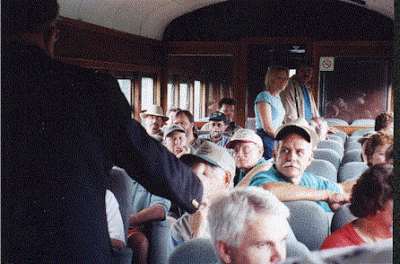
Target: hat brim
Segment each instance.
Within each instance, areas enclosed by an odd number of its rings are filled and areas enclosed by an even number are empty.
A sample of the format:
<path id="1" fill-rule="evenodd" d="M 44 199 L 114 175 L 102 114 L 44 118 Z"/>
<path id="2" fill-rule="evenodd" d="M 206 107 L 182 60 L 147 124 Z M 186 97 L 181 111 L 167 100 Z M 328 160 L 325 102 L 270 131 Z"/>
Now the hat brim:
<path id="1" fill-rule="evenodd" d="M 217 163 L 210 159 L 206 157 L 200 155 L 194 154 L 185 154 L 180 158 L 183 162 L 187 164 L 190 159 L 194 157 L 194 158 L 199 159 L 208 163 L 212 165 L 220 167 Z"/>
<path id="2" fill-rule="evenodd" d="M 251 143 L 255 143 L 257 145 L 259 144 L 251 140 L 247 140 L 235 139 L 237 140 L 229 141 L 225 147 L 230 149 L 234 147 L 233 146 L 235 143 L 241 141 L 239 142 Z"/>
<path id="3" fill-rule="evenodd" d="M 187 132 L 183 129 L 178 129 L 180 128 L 172 130 L 167 133 L 164 134 L 165 139 L 167 136 L 168 138 L 168 134 L 169 135 L 173 132 L 177 131 L 180 132 L 185 133 Z"/>
<path id="4" fill-rule="evenodd" d="M 278 128 L 278 132 L 276 136 L 276 140 L 280 140 L 286 137 L 288 134 L 293 133 L 297 134 L 301 136 L 307 141 L 312 144 L 312 148 L 316 147 L 319 141 L 318 134 L 317 136 L 316 132 L 309 128 L 308 128 L 294 124 L 286 124 L 288 125 L 284 125 L 280 128 Z"/>
<path id="5" fill-rule="evenodd" d="M 169 117 L 167 117 L 162 115 L 151 113 L 142 113 L 141 112 L 140 117 L 143 119 L 150 115 L 161 117 L 163 122 L 165 122 L 169 120 Z"/>

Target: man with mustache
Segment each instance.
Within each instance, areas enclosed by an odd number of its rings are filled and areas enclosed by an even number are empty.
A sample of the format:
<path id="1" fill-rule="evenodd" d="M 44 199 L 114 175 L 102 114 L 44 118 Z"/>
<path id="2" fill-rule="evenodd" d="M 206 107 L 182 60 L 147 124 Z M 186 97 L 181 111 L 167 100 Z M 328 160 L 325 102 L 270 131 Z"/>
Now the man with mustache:
<path id="1" fill-rule="evenodd" d="M 163 138 L 163 133 L 161 129 L 163 125 L 169 118 L 163 114 L 163 110 L 161 106 L 155 105 L 151 105 L 146 111 L 140 114 L 140 117 L 144 120 L 146 132 L 151 136 L 161 142 L 162 142 Z"/>
<path id="2" fill-rule="evenodd" d="M 351 190 L 355 182 L 337 183 L 329 181 L 312 173 L 305 172 L 306 168 L 311 164 L 313 157 L 312 148 L 316 146 L 318 142 L 318 137 L 314 131 L 309 127 L 307 122 L 303 117 L 293 122 L 280 126 L 277 131 L 276 142 L 273 152 L 274 164 L 272 168 L 266 173 L 260 174 L 253 177 L 250 182 L 250 186 L 259 186 L 271 192 L 275 195 L 282 201 L 288 201 L 307 200 L 314 201 L 320 205 L 327 211 L 335 211 L 342 204 L 349 202 Z"/>

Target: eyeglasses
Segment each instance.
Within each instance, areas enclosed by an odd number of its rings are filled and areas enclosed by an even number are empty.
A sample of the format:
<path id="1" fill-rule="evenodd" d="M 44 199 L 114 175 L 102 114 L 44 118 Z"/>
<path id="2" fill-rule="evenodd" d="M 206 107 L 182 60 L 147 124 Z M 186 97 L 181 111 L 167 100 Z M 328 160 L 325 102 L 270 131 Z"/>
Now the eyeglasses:
<path id="1" fill-rule="evenodd" d="M 243 147 L 238 147 L 233 149 L 233 155 L 238 155 L 242 150 L 242 153 L 246 155 L 246 154 L 250 154 L 253 150 L 254 152 L 254 148 L 250 146 L 241 146 Z"/>

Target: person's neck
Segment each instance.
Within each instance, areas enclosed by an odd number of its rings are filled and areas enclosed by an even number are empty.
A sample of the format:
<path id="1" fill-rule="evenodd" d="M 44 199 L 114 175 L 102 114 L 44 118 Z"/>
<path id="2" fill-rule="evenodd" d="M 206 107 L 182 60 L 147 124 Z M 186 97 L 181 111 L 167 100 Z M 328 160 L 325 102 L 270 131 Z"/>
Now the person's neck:
<path id="1" fill-rule="evenodd" d="M 188 137 L 187 135 L 187 143 L 188 141 L 190 145 L 194 143 L 196 141 L 196 137 L 194 136 L 193 131 L 192 131 Z"/>
<path id="2" fill-rule="evenodd" d="M 269 90 L 269 92 L 271 95 L 272 96 L 275 98 L 278 98 L 280 93 L 280 90 L 276 90 L 272 88 Z"/>
<path id="3" fill-rule="evenodd" d="M 387 239 L 392 238 L 393 234 L 391 230 L 390 226 L 385 225 L 383 221 L 381 221 L 377 218 L 377 214 L 375 216 L 367 218 L 357 219 L 354 224 L 355 231 L 356 231 L 365 242 L 379 242 Z"/>
<path id="4" fill-rule="evenodd" d="M 296 185 L 299 185 L 300 182 L 302 177 L 296 178 L 290 177 L 282 173 L 277 169 L 275 163 L 273 166 L 278 173 L 285 182 L 292 183 Z"/>

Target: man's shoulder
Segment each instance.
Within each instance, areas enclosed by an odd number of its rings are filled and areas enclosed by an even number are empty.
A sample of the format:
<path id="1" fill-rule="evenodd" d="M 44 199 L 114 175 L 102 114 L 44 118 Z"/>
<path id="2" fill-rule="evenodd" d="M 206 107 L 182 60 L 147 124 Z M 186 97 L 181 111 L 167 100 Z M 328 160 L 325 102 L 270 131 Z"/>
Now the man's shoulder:
<path id="1" fill-rule="evenodd" d="M 275 168 L 272 165 L 267 171 L 263 170 L 255 174 L 253 178 L 251 180 L 249 185 L 252 186 L 260 186 L 263 184 L 270 182 L 282 182 L 283 180 L 277 172 Z"/>

